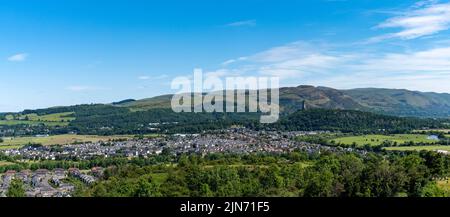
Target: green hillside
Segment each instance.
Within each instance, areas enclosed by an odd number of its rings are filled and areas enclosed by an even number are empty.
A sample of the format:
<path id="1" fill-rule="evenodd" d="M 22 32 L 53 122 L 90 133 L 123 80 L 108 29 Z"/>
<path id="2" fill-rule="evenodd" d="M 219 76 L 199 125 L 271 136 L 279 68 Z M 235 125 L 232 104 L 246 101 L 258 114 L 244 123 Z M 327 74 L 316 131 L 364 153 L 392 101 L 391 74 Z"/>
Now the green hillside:
<path id="1" fill-rule="evenodd" d="M 295 112 L 304 108 L 339 109 L 368 111 L 377 113 L 401 116 L 420 117 L 438 117 L 442 118 L 450 117 L 450 94 L 429 93 L 397 89 L 362 88 L 362 89 L 341 90 L 325 87 L 317 87 L 306 85 L 301 85 L 296 87 L 288 87 L 280 88 L 280 108 L 282 113 L 287 114 Z M 117 106 L 130 108 L 133 111 L 140 111 L 157 108 L 170 108 L 170 102 L 172 95 L 164 95 L 155 97 L 123 103 Z"/>
<path id="2" fill-rule="evenodd" d="M 367 144 L 373 146 L 381 145 L 384 141 L 395 143 L 399 145 L 405 144 L 411 142 L 415 143 L 430 144 L 438 142 L 438 141 L 428 138 L 428 135 L 422 134 L 395 134 L 391 135 L 369 135 L 353 136 L 343 137 L 330 140 L 335 142 L 333 143 L 339 144 L 350 145 L 355 144 L 359 146 L 362 146 Z"/>
<path id="3" fill-rule="evenodd" d="M 282 130 L 333 130 L 357 132 L 378 132 L 384 130 L 391 132 L 435 128 L 449 128 L 443 120 L 392 117 L 395 116 L 422 117 L 450 117 L 450 105 L 449 94 L 424 93 L 405 90 L 379 89 L 370 88 L 349 90 L 338 90 L 326 87 L 318 87 L 302 85 L 297 87 L 286 87 L 279 89 L 280 97 L 281 121 L 272 126 Z M 18 113 L 6 113 L 0 114 L 0 133 L 4 136 L 22 136 L 40 134 L 61 134 L 73 132 L 102 135 L 165 132 L 198 132 L 226 127 L 237 124 L 252 127 L 267 128 L 258 124 L 260 114 L 256 113 L 176 113 L 171 110 L 170 105 L 172 95 L 164 95 L 141 100 L 128 99 L 110 104 L 91 104 L 28 110 Z"/>
<path id="4" fill-rule="evenodd" d="M 366 88 L 361 89 L 344 90 L 343 92 L 351 97 L 361 105 L 373 111 L 377 112 L 388 113 L 394 115 L 407 116 L 446 117 L 450 117 L 450 94 L 429 93 L 399 89 L 388 89 Z"/>
<path id="5" fill-rule="evenodd" d="M 160 108 L 171 108 L 171 103 L 170 105 L 172 95 L 161 95 L 163 96 L 159 96 L 151 98 L 139 100 L 132 101 L 124 103 L 122 103 L 116 106 L 124 107 L 127 107 L 134 111 L 143 111 L 151 109 Z"/>
<path id="6" fill-rule="evenodd" d="M 278 123 L 274 124 L 278 129 L 292 131 L 325 130 L 334 131 L 372 133 L 379 132 L 388 132 L 392 133 L 401 132 L 428 127 L 432 127 L 430 128 L 441 126 L 441 123 L 432 119 L 407 118 L 390 116 L 359 111 L 346 110 L 311 109 L 313 110 L 305 110 L 296 112 L 281 119 Z"/>

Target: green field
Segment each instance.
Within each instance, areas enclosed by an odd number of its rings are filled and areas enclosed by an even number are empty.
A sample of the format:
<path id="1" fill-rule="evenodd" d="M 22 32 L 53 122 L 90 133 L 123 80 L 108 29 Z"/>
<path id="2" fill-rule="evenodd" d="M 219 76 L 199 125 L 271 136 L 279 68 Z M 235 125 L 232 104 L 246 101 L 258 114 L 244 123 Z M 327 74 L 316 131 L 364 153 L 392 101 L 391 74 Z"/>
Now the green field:
<path id="1" fill-rule="evenodd" d="M 386 141 L 397 142 L 397 144 L 402 144 L 407 143 L 411 141 L 415 143 L 433 143 L 437 141 L 428 139 L 428 135 L 414 134 L 396 134 L 394 135 L 372 135 L 354 136 L 338 138 L 329 141 L 335 141 L 336 144 L 340 144 L 351 145 L 355 142 L 358 146 L 362 146 L 367 144 L 373 146 L 379 145 Z"/>
<path id="2" fill-rule="evenodd" d="M 23 146 L 19 145 L 0 145 L 0 150 L 9 149 L 15 149 L 20 148 Z"/>
<path id="3" fill-rule="evenodd" d="M 13 116 L 14 115 L 9 115 L 5 116 L 6 120 L 0 120 L 0 125 L 19 125 L 23 124 L 28 125 L 35 125 L 42 124 L 50 126 L 54 126 L 58 125 L 61 126 L 65 126 L 69 124 L 69 122 L 75 119 L 74 117 L 67 117 L 73 114 L 73 112 L 65 112 L 63 113 L 58 113 L 46 115 L 42 115 L 40 116 L 36 114 L 19 115 Z"/>
<path id="4" fill-rule="evenodd" d="M 0 149 L 15 148 L 31 143 L 36 143 L 44 145 L 54 145 L 58 144 L 61 145 L 70 144 L 78 142 L 91 142 L 106 141 L 114 139 L 126 139 L 131 137 L 129 136 L 107 136 L 85 135 L 63 134 L 64 135 L 59 135 L 43 137 L 7 137 L 3 138 L 4 142 L 0 144 Z"/>
<path id="5" fill-rule="evenodd" d="M 0 120 L 0 125 L 5 125 L 9 126 L 14 125 L 39 125 L 41 124 L 49 126 L 66 126 L 70 123 L 68 122 L 54 122 L 38 121 L 34 121 L 16 120 Z"/>
<path id="6" fill-rule="evenodd" d="M 412 132 L 416 133 L 431 132 L 438 132 L 449 133 L 450 131 L 450 129 L 429 129 L 427 130 L 415 130 Z"/>
<path id="7" fill-rule="evenodd" d="M 394 147 L 388 147 L 384 148 L 387 150 L 396 151 L 423 151 L 421 150 L 430 151 L 438 151 L 436 150 L 450 151 L 450 146 L 436 145 L 431 145 L 429 146 L 412 146 Z"/>
<path id="8" fill-rule="evenodd" d="M 66 122 L 71 121 L 75 119 L 74 117 L 70 117 L 70 115 L 75 114 L 72 112 L 66 112 L 62 113 L 58 113 L 46 115 L 39 116 L 36 114 L 32 114 L 24 115 L 31 121 L 35 121 L 54 122 Z"/>
<path id="9" fill-rule="evenodd" d="M 152 180 L 152 182 L 154 182 L 158 184 L 160 184 L 164 183 L 167 179 L 168 175 L 169 177 L 168 173 L 153 173 L 151 174 Z"/>
<path id="10" fill-rule="evenodd" d="M 445 179 L 447 180 L 443 180 L 437 181 L 437 183 L 438 187 L 439 187 L 444 190 L 448 192 L 450 192 L 450 179 Z"/>
<path id="11" fill-rule="evenodd" d="M 0 161 L 0 166 L 4 166 L 13 165 L 14 163 L 6 161 Z"/>

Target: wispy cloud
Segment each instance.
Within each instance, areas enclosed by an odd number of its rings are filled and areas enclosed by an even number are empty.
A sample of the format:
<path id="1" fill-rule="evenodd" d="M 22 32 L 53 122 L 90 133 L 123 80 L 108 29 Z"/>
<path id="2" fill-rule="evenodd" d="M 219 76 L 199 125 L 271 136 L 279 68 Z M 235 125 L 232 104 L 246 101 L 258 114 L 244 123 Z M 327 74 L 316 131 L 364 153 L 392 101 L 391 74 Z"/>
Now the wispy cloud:
<path id="1" fill-rule="evenodd" d="M 248 58 L 246 57 L 240 57 L 236 59 L 230 59 L 223 62 L 222 65 L 227 66 L 225 65 L 229 65 L 236 62 L 245 60 Z"/>
<path id="2" fill-rule="evenodd" d="M 66 91 L 67 90 L 75 92 L 93 91 L 100 90 L 106 90 L 106 88 L 94 86 L 75 85 L 70 86 L 66 87 Z"/>
<path id="3" fill-rule="evenodd" d="M 261 75 L 270 76 L 276 76 L 284 79 L 294 77 L 298 78 L 307 74 L 315 73 L 328 70 L 336 64 L 351 56 L 330 54 L 322 46 L 314 46 L 305 42 L 299 41 L 285 45 L 272 48 L 252 55 L 229 60 L 221 64 L 225 67 L 232 67 L 234 70 L 216 70 L 222 73 L 229 71 L 244 73 L 247 72 L 256 72 Z"/>
<path id="4" fill-rule="evenodd" d="M 243 21 L 238 21 L 226 24 L 225 26 L 233 27 L 248 26 L 255 26 L 256 24 L 256 20 L 241 20 Z"/>
<path id="5" fill-rule="evenodd" d="M 400 15 L 391 18 L 381 23 L 375 27 L 376 29 L 399 28 L 400 31 L 371 38 L 370 41 L 375 42 L 381 41 L 386 39 L 397 38 L 407 40 L 435 34 L 446 30 L 450 28 L 450 3 L 436 3 L 436 1 L 420 1 Z"/>
<path id="6" fill-rule="evenodd" d="M 143 75 L 138 77 L 139 80 L 159 80 L 164 79 L 168 77 L 168 75 L 164 74 L 159 74 L 161 75 L 153 76 Z"/>
<path id="7" fill-rule="evenodd" d="M 366 59 L 362 60 L 361 64 L 354 66 L 361 71 L 367 71 L 389 73 L 398 73 L 409 74 L 413 73 L 432 74 L 446 73 L 450 74 L 450 47 L 439 47 L 441 48 L 436 48 L 412 52 L 394 53 L 383 54 L 381 57 Z"/>
<path id="8" fill-rule="evenodd" d="M 411 7 L 414 8 L 421 8 L 425 6 L 439 3 L 439 0 L 420 0 L 422 1 L 418 1 Z"/>
<path id="9" fill-rule="evenodd" d="M 442 82 L 450 79 L 450 45 L 445 44 L 431 48 L 424 48 L 416 50 L 405 49 L 386 53 L 381 50 L 377 50 L 375 45 L 374 49 L 367 52 L 367 45 L 336 45 L 302 42 L 300 41 L 272 48 L 246 57 L 234 59 L 233 63 L 224 66 L 212 73 L 222 76 L 232 76 L 237 73 L 244 75 L 278 76 L 284 85 L 295 84 L 311 84 L 329 86 L 339 88 L 370 87 L 384 87 L 443 92 L 450 92 L 450 87 Z"/>
<path id="10" fill-rule="evenodd" d="M 141 80 L 146 80 L 150 79 L 150 76 L 144 76 L 146 75 L 142 76 L 139 76 L 138 79 Z"/>
<path id="11" fill-rule="evenodd" d="M 168 75 L 164 74 L 162 74 L 157 76 L 154 78 L 158 80 L 168 78 Z"/>
<path id="12" fill-rule="evenodd" d="M 18 53 L 20 54 L 16 54 L 11 56 L 7 58 L 8 61 L 15 62 L 21 62 L 26 60 L 28 56 L 28 54 L 26 53 Z"/>

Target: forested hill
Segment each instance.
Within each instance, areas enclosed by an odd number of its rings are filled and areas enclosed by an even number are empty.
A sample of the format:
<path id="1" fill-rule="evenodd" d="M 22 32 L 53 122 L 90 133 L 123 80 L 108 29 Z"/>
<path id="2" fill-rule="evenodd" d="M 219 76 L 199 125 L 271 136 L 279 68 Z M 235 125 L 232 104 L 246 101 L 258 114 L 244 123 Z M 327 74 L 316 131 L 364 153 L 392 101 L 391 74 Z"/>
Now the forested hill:
<path id="1" fill-rule="evenodd" d="M 283 115 L 291 114 L 302 109 L 329 109 L 356 110 L 396 116 L 413 117 L 450 118 L 450 94 L 422 92 L 399 89 L 363 88 L 358 89 L 340 90 L 327 87 L 317 87 L 305 85 L 301 85 L 296 87 L 284 87 L 279 89 L 280 97 L 280 108 Z M 170 109 L 172 95 L 169 94 L 141 100 L 128 99 L 112 103 L 107 106 L 111 106 L 132 111 L 147 111 L 153 109 Z M 32 110 L 26 110 L 20 113 L 25 114 L 35 113 L 42 114 L 48 114 L 60 112 L 75 112 L 75 110 L 92 109 L 85 106 L 69 106 L 67 107 L 56 107 L 44 109 Z M 93 109 L 108 105 L 93 105 Z"/>
<path id="2" fill-rule="evenodd" d="M 363 88 L 356 89 L 341 91 L 345 94 L 349 96 L 364 107 L 369 108 L 370 111 L 394 115 L 403 116 L 426 117 L 450 117 L 450 94 L 444 93 L 423 92 L 400 89 Z"/>
<path id="3" fill-rule="evenodd" d="M 157 108 L 144 111 L 130 111 L 124 108 L 120 108 L 109 106 L 107 108 L 111 112 L 100 112 L 84 110 L 81 112 L 75 112 L 76 119 L 69 124 L 70 128 L 82 134 L 127 134 L 150 133 L 197 133 L 208 130 L 222 129 L 236 124 L 241 125 L 251 125 L 259 120 L 259 114 L 255 113 L 175 113 L 171 109 Z"/>
<path id="4" fill-rule="evenodd" d="M 450 94 L 424 93 L 404 90 L 378 89 L 369 88 L 365 89 L 339 90 L 325 87 L 300 86 L 280 88 L 280 104 L 281 110 L 280 121 L 271 125 L 259 125 L 259 113 L 174 113 L 170 107 L 171 94 L 143 100 L 137 100 L 129 99 L 109 104 L 90 104 L 32 110 L 28 110 L 18 113 L 6 113 L 0 114 L 0 132 L 2 136 L 31 135 L 49 133 L 57 134 L 71 132 L 83 134 L 126 134 L 149 133 L 195 133 L 204 131 L 224 128 L 234 125 L 239 125 L 262 129 L 273 128 L 281 130 L 335 130 L 347 132 L 377 132 L 381 131 L 398 132 L 422 128 L 448 128 L 450 125 L 443 125 L 443 119 L 450 117 Z"/>
<path id="5" fill-rule="evenodd" d="M 397 117 L 352 110 L 313 109 L 301 110 L 288 115 L 281 116 L 279 121 L 274 124 L 259 124 L 260 113 L 176 113 L 168 108 L 158 108 L 141 111 L 132 111 L 127 108 L 110 105 L 94 104 L 96 105 L 82 105 L 67 107 L 60 107 L 22 112 L 22 117 L 28 115 L 35 115 L 39 118 L 49 114 L 68 113 L 65 117 L 71 117 L 71 122 L 61 122 L 60 126 L 55 123 L 46 127 L 38 126 L 33 128 L 8 125 L 0 127 L 25 131 L 31 133 L 30 129 L 40 130 L 34 133 L 44 133 L 48 131 L 53 134 L 76 132 L 80 134 L 96 134 L 100 135 L 123 134 L 156 133 L 198 133 L 207 130 L 223 129 L 235 125 L 239 125 L 259 129 L 273 129 L 286 131 L 303 130 L 324 130 L 350 132 L 402 132 L 415 129 L 426 128 L 438 128 L 447 127 L 440 120 L 430 119 Z M 32 120 L 27 122 L 34 123 Z"/>
<path id="6" fill-rule="evenodd" d="M 212 130 L 225 128 L 234 125 L 240 125 L 252 128 L 265 129 L 274 129 L 286 131 L 328 130 L 332 131 L 353 132 L 377 132 L 384 131 L 393 133 L 428 127 L 429 128 L 439 128 L 444 127 L 441 122 L 433 119 L 407 118 L 390 116 L 350 110 L 340 110 L 314 109 L 299 111 L 287 116 L 283 116 L 280 121 L 275 124 L 270 125 L 264 124 L 259 124 L 259 118 L 260 114 L 256 113 L 176 113 L 169 109 L 153 109 L 145 111 L 129 112 L 131 111 L 124 112 L 123 108 L 116 110 L 117 108 L 111 106 L 109 112 L 105 112 L 105 108 L 100 112 L 96 113 L 95 110 L 84 110 L 77 113 L 75 120 L 68 125 L 72 127 L 77 131 L 84 134 L 124 134 L 145 133 L 152 132 L 158 129 L 158 132 L 179 133 L 198 133 L 207 130 Z"/>
<path id="7" fill-rule="evenodd" d="M 450 118 L 450 94 L 436 93 L 431 93 L 398 89 L 364 88 L 359 89 L 341 90 L 325 87 L 317 87 L 306 85 L 301 85 L 296 87 L 284 87 L 279 89 L 280 97 L 280 106 L 282 114 L 289 114 L 297 111 L 305 107 L 308 109 L 338 109 L 366 111 L 397 116 L 419 117 Z M 151 98 L 121 103 L 119 106 L 141 111 L 157 108 L 170 108 L 171 95 L 163 95 Z"/>
<path id="8" fill-rule="evenodd" d="M 347 110 L 336 110 L 314 109 L 310 110 L 298 111 L 284 118 L 274 125 L 277 128 L 281 130 L 294 131 L 300 130 L 304 131 L 313 130 L 323 130 L 349 132 L 392 132 L 390 133 L 401 132 L 425 127 L 436 128 L 443 127 L 441 123 L 433 119 L 406 118 L 383 115 L 366 112 Z"/>

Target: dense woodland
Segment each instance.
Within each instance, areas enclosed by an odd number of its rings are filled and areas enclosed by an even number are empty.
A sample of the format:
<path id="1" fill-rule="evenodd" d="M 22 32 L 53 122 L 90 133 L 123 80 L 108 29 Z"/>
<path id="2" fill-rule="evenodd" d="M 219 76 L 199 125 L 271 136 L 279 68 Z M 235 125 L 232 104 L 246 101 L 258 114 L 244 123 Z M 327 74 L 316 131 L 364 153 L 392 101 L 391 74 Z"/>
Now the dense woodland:
<path id="1" fill-rule="evenodd" d="M 67 107 L 60 107 L 36 110 L 25 110 L 23 114 L 35 113 L 41 115 L 65 112 L 75 112 L 71 115 L 76 118 L 66 126 L 24 125 L 0 126 L 0 134 L 4 136 L 40 134 L 44 133 L 55 134 L 61 134 L 71 132 L 75 132 L 79 134 L 93 134 L 102 135 L 125 134 L 158 133 L 197 133 L 210 130 L 222 129 L 235 125 L 240 125 L 254 129 L 265 129 L 287 131 L 298 131 L 321 130 L 361 133 L 401 133 L 420 128 L 446 128 L 450 126 L 445 124 L 446 120 L 397 117 L 352 110 L 331 110 L 321 109 L 301 110 L 292 114 L 282 115 L 276 124 L 259 124 L 260 113 L 176 113 L 169 109 L 160 108 L 143 111 L 131 111 L 127 108 L 98 104 L 96 105 L 83 105 Z M 149 125 L 158 122 L 157 126 Z"/>
<path id="2" fill-rule="evenodd" d="M 282 119 L 279 123 L 275 124 L 277 129 L 289 131 L 302 130 L 323 130 L 347 132 L 362 133 L 378 133 L 382 132 L 391 133 L 401 133 L 416 129 L 425 128 L 437 128 L 444 127 L 441 121 L 433 119 L 408 118 L 389 116 L 365 112 L 348 110 L 336 110 L 317 109 L 313 110 L 299 111 Z"/>
<path id="3" fill-rule="evenodd" d="M 0 172 L 12 169 L 19 170 L 44 168 L 48 169 L 76 167 L 83 169 L 88 169 L 94 166 L 100 166 L 107 168 L 102 179 L 91 186 L 84 185 L 72 177 L 67 180 L 77 186 L 74 196 L 119 197 L 199 196 L 203 197 L 220 196 L 273 196 L 294 197 L 298 196 L 309 197 L 382 197 L 404 196 L 415 197 L 450 196 L 448 190 L 438 187 L 435 181 L 444 180 L 450 173 L 450 157 L 433 152 L 393 153 L 383 155 L 371 153 L 365 155 L 324 152 L 320 154 L 309 154 L 299 151 L 282 154 L 270 154 L 266 153 L 242 155 L 232 154 L 210 154 L 203 157 L 195 154 L 175 156 L 166 150 L 160 155 L 147 158 L 99 158 L 91 160 L 55 161 L 45 161 L 34 163 L 22 163 L 0 167 Z M 11 187 L 9 196 L 23 196 L 23 187 L 20 182 L 14 182 Z M 0 160 L 9 161 L 16 160 L 6 156 L 0 156 Z"/>
<path id="4" fill-rule="evenodd" d="M 222 129 L 230 126 L 234 124 L 249 124 L 257 121 L 259 116 L 257 114 L 241 113 L 176 113 L 169 109 L 155 109 L 144 111 L 131 112 L 129 111 L 125 112 L 121 109 L 116 111 L 114 107 L 113 111 L 104 114 L 95 112 L 98 110 L 82 112 L 77 112 L 75 121 L 71 122 L 69 126 L 83 134 L 129 134 L 155 132 L 154 128 L 159 128 L 158 132 L 177 133 L 197 133 L 206 130 Z M 156 126 L 150 126 L 149 123 L 160 123 Z"/>
<path id="5" fill-rule="evenodd" d="M 203 157 L 193 154 L 189 155 L 175 156 L 165 149 L 161 155 L 144 158 L 98 158 L 90 160 L 71 159 L 51 161 L 31 162 L 19 162 L 18 159 L 0 155 L 0 160 L 14 163 L 1 166 L 0 173 L 10 170 L 35 169 L 42 168 L 51 169 L 76 167 L 82 169 L 89 169 L 95 166 L 107 167 L 104 178 L 90 187 L 76 182 L 76 179 L 68 179 L 78 187 L 75 196 L 259 196 L 301 196 L 310 197 L 321 196 L 344 197 L 437 196 L 449 196 L 450 194 L 436 185 L 436 181 L 446 179 L 450 171 L 450 156 L 431 152 L 380 152 L 364 155 L 335 153 L 307 154 L 299 151 L 283 154 L 252 154 L 246 155 L 212 154 Z M 223 128 L 238 124 L 258 130 L 265 129 L 287 131 L 325 130 L 356 134 L 363 133 L 399 133 L 421 128 L 437 128 L 448 127 L 444 121 L 434 119 L 402 118 L 357 111 L 314 109 L 296 112 L 282 117 L 278 123 L 266 125 L 259 124 L 259 113 L 175 113 L 168 109 L 153 109 L 146 111 L 131 111 L 125 108 L 108 105 L 82 105 L 80 106 L 55 108 L 23 112 L 42 115 L 63 112 L 74 112 L 75 119 L 66 126 L 46 126 L 42 125 L 30 126 L 17 125 L 4 127 L 2 132 L 26 128 L 25 132 L 32 133 L 40 132 L 54 134 L 70 132 L 105 135 L 112 134 L 138 134 L 151 132 L 157 127 L 162 133 L 193 133 Z M 21 184 L 14 182 L 11 196 L 18 196 L 22 193 Z M 325 144 L 329 138 L 314 137 L 317 141 L 310 142 Z M 155 127 L 148 123 L 159 123 Z"/>
<path id="6" fill-rule="evenodd" d="M 136 197 L 173 196 L 200 196 L 204 197 L 217 196 L 294 196 L 315 197 L 319 196 L 334 197 L 378 197 L 409 196 L 413 197 L 424 196 L 450 196 L 448 192 L 437 187 L 435 181 L 448 176 L 450 165 L 450 157 L 430 152 L 417 153 L 404 156 L 398 155 L 383 156 L 372 154 L 365 156 L 350 154 L 336 154 L 328 153 L 310 156 L 300 151 L 288 154 L 278 155 L 228 155 L 216 154 L 203 157 L 194 155 L 177 157 L 175 164 L 164 162 L 154 165 L 143 166 L 132 164 L 111 167 L 106 170 L 104 179 L 92 186 L 79 188 L 76 196 L 95 196 L 99 197 L 124 196 Z"/>

